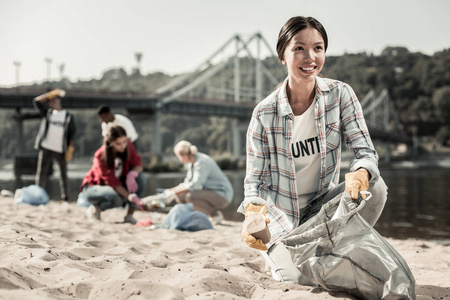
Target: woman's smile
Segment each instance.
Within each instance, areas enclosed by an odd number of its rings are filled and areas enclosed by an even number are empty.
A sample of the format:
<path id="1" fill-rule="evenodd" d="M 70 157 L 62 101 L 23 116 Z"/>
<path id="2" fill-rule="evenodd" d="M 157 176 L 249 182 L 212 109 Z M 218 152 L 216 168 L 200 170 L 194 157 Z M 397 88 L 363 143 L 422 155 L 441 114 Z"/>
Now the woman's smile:
<path id="1" fill-rule="evenodd" d="M 314 73 L 314 72 L 317 67 L 315 66 L 309 66 L 305 67 L 300 67 L 299 69 L 305 73 L 308 74 L 310 74 Z"/>

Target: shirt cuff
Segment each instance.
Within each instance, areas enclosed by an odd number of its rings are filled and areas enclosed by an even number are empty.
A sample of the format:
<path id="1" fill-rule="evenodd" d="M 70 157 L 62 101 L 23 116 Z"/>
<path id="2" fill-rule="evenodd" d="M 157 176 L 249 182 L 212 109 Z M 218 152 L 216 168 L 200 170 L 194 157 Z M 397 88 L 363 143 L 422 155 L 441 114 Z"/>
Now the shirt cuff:
<path id="1" fill-rule="evenodd" d="M 256 197 L 248 197 L 244 199 L 244 200 L 239 207 L 238 206 L 237 212 L 244 214 L 245 214 L 246 209 L 248 204 L 251 203 L 255 205 L 262 205 L 267 203 L 263 199 L 259 197 L 254 196 Z"/>
<path id="2" fill-rule="evenodd" d="M 369 181 L 371 183 L 377 182 L 380 176 L 380 173 L 378 168 L 373 162 L 361 159 L 356 161 L 352 164 L 350 168 L 350 172 L 354 172 L 358 169 L 360 168 L 364 168 L 365 169 L 370 173 L 371 177 Z"/>

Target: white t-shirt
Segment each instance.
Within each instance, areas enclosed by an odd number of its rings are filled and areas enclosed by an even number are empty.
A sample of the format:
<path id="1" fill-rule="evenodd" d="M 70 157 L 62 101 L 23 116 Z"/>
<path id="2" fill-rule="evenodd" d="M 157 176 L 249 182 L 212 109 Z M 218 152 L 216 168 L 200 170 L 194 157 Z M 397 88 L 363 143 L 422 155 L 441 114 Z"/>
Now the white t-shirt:
<path id="1" fill-rule="evenodd" d="M 313 197 L 317 192 L 319 188 L 320 164 L 320 152 L 319 141 L 315 126 L 314 111 L 314 101 L 307 110 L 302 115 L 294 116 L 292 135 L 291 151 L 294 159 L 298 197 L 299 206 L 302 208 L 307 205 L 307 201 Z"/>
<path id="2" fill-rule="evenodd" d="M 126 132 L 128 137 L 131 141 L 131 142 L 135 142 L 138 138 L 138 135 L 133 124 L 132 123 L 128 118 L 122 115 L 118 114 L 114 114 L 114 121 L 108 123 L 102 122 L 101 127 L 102 125 L 102 136 L 105 136 L 109 128 L 114 125 L 118 125 L 124 128 Z"/>
<path id="3" fill-rule="evenodd" d="M 116 157 L 114 161 L 115 169 L 114 174 L 115 172 L 115 177 L 119 179 L 121 176 L 123 172 L 123 160 L 121 158 L 117 157 Z"/>
<path id="4" fill-rule="evenodd" d="M 48 123 L 48 127 L 46 135 L 41 143 L 41 147 L 58 153 L 63 153 L 64 131 L 65 122 L 67 111 L 63 110 L 57 111 L 58 110 L 53 110 Z"/>

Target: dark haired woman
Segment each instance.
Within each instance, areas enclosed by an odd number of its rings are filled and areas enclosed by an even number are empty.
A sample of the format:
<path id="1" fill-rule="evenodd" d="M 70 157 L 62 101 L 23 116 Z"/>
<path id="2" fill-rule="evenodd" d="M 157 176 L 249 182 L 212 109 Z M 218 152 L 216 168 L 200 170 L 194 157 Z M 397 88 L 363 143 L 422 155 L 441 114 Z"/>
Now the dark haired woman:
<path id="1" fill-rule="evenodd" d="M 290 254 L 283 244 L 276 242 L 319 212 L 322 205 L 343 191 L 348 190 L 353 198 L 357 198 L 360 191 L 367 190 L 372 193 L 372 198 L 360 213 L 362 217 L 372 225 L 376 223 L 384 207 L 387 197 L 387 188 L 381 177 L 377 166 L 378 156 L 370 137 L 358 99 L 350 86 L 340 81 L 319 77 L 324 64 L 328 41 L 326 31 L 320 22 L 310 17 L 293 17 L 287 21 L 279 33 L 277 51 L 280 61 L 287 67 L 288 75 L 284 82 L 270 95 L 258 104 L 254 110 L 247 133 L 247 161 L 244 200 L 237 211 L 244 213 L 254 211 L 263 211 L 260 206 L 266 206 L 268 224 L 272 239 L 266 245 L 243 230 L 243 238 L 249 246 L 264 251 L 263 255 L 271 267 L 273 277 L 279 281 L 301 283 L 301 274 L 292 262 Z M 342 138 L 353 152 L 354 157 L 344 183 L 339 183 Z"/>
<path id="2" fill-rule="evenodd" d="M 124 128 L 117 125 L 109 128 L 102 145 L 95 153 L 92 167 L 85 176 L 81 186 L 84 195 L 88 201 L 92 204 L 88 209 L 88 216 L 92 219 L 100 220 L 100 212 L 115 207 L 123 207 L 130 201 L 124 221 L 134 224 L 137 222 L 133 216 L 136 207 L 136 203 L 140 203 L 140 196 L 144 188 L 145 181 L 141 159 L 128 137 Z"/>

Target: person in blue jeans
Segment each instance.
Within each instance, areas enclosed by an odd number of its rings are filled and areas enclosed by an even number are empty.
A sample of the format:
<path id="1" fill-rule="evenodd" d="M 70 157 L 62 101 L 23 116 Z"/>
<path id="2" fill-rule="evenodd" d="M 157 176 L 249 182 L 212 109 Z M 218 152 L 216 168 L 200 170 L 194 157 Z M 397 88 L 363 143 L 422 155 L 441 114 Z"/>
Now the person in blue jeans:
<path id="1" fill-rule="evenodd" d="M 125 129 L 117 125 L 109 128 L 102 145 L 95 153 L 92 167 L 85 176 L 81 185 L 82 192 L 87 200 L 91 204 L 87 212 L 89 217 L 94 220 L 100 220 L 101 211 L 112 208 L 119 207 L 123 207 L 128 204 L 128 209 L 123 221 L 130 223 L 135 224 L 136 220 L 133 216 L 136 207 L 139 207 L 140 197 L 145 187 L 145 177 L 142 172 L 143 168 L 140 156 L 135 150 L 134 146 L 127 136 Z"/>

